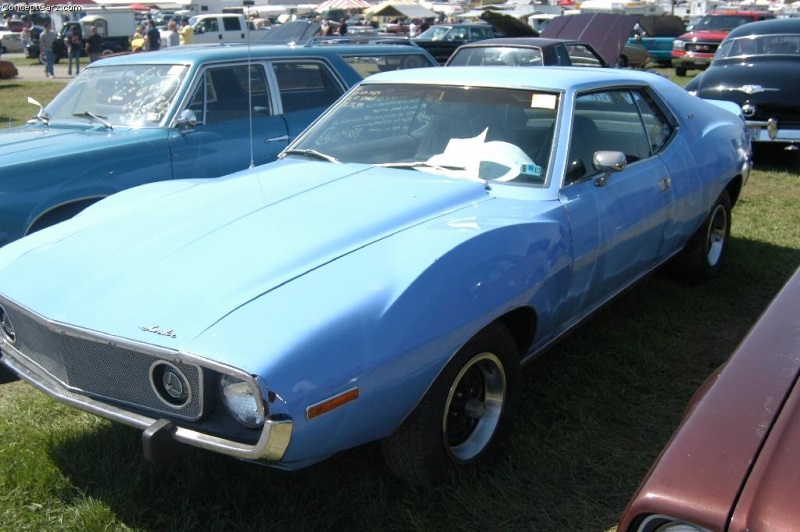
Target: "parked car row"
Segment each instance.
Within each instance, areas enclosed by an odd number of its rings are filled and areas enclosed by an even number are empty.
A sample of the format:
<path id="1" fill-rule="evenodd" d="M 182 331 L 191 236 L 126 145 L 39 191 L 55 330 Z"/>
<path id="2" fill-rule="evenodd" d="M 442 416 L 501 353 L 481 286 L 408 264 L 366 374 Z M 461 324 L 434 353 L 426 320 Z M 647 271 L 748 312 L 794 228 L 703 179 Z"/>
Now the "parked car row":
<path id="1" fill-rule="evenodd" d="M 316 117 L 321 110 L 308 104 L 335 100 L 348 82 L 358 82 L 345 57 L 367 57 L 373 48 L 362 46 L 296 47 L 268 54 L 254 49 L 251 63 L 241 61 L 241 46 L 210 47 L 110 58 L 91 65 L 20 133 L 41 136 L 79 128 L 81 138 L 113 147 L 87 164 L 86 152 L 72 163 L 70 143 L 60 136 L 58 159 L 42 161 L 60 172 L 41 190 L 79 191 L 91 200 L 141 179 L 161 181 L 114 194 L 67 221 L 41 229 L 0 249 L 0 314 L 3 364 L 59 401 L 144 430 L 144 455 L 156 459 L 175 441 L 293 471 L 355 446 L 379 440 L 391 470 L 414 485 L 446 480 L 454 470 L 488 463 L 509 436 L 519 397 L 520 368 L 612 298 L 668 261 L 692 281 L 710 281 L 725 264 L 732 212 L 750 172 L 750 140 L 737 106 L 698 99 L 659 75 L 627 69 L 543 66 L 533 88 L 528 68 L 445 67 L 383 72 L 362 80 L 303 132 L 292 130 L 295 116 Z M 9 220 L 30 208 L 21 194 L 4 194 L 14 201 L 0 210 Z M 252 108 L 255 145 L 232 133 L 246 128 Z M 278 162 L 257 166 L 275 155 L 247 153 L 250 146 L 278 153 Z M 424 53 L 418 46 L 391 47 L 395 54 Z M 9 141 L 8 161 L 23 146 Z M 390 48 L 378 45 L 373 52 L 388 55 Z M 45 165 L 25 175 L 43 176 Z M 251 100 L 241 109 L 231 99 Z"/>

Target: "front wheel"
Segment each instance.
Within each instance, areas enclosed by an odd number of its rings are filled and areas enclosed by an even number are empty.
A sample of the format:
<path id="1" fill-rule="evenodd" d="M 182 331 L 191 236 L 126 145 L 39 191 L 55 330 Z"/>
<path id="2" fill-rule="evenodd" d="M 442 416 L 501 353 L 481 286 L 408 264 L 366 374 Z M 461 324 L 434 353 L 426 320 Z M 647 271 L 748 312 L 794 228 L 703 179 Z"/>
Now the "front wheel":
<path id="1" fill-rule="evenodd" d="M 451 360 L 433 384 L 421 402 L 392 436 L 382 442 L 383 453 L 388 465 L 395 475 L 415 485 L 428 485 L 446 481 L 452 473 L 461 468 L 487 464 L 494 458 L 510 432 L 519 398 L 519 357 L 517 347 L 506 328 L 498 324 L 492 324 L 472 338 Z"/>
<path id="2" fill-rule="evenodd" d="M 687 74 L 687 68 L 685 67 L 676 67 L 675 70 L 676 76 L 681 77 L 685 77 Z"/>
<path id="3" fill-rule="evenodd" d="M 731 201 L 727 191 L 723 191 L 715 203 L 704 223 L 693 236 L 682 253 L 677 257 L 675 267 L 680 276 L 688 281 L 700 283 L 709 281 L 719 274 L 723 266 L 730 238 L 731 220 Z"/>

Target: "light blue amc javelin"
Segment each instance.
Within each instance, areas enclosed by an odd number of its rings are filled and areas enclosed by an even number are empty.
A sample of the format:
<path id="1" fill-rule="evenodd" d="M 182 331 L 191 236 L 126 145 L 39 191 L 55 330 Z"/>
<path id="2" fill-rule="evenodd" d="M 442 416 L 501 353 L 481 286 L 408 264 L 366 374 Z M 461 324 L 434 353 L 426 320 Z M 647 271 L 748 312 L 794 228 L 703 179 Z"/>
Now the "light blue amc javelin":
<path id="1" fill-rule="evenodd" d="M 302 46 L 274 45 L 196 45 L 110 58 L 90 64 L 24 127 L 0 130 L 0 245 L 66 219 L 100 199 L 127 188 L 156 181 L 185 178 L 216 177 L 275 160 L 280 151 L 350 87 L 365 76 L 378 71 L 436 65 L 431 55 L 413 46 L 373 45 Z"/>
<path id="2" fill-rule="evenodd" d="M 457 67 L 421 69 L 378 74 L 361 82 L 285 149 L 277 162 L 217 179 L 174 180 L 133 188 L 95 204 L 72 219 L 0 248 L 0 312 L 3 362 L 24 379 L 61 402 L 143 430 L 144 454 L 154 460 L 175 441 L 290 470 L 307 466 L 345 449 L 379 440 L 392 471 L 414 484 L 440 482 L 456 469 L 489 463 L 509 434 L 519 398 L 520 367 L 628 286 L 668 262 L 674 271 L 692 281 L 710 281 L 722 268 L 729 241 L 732 211 L 750 171 L 750 144 L 744 122 L 733 106 L 697 99 L 660 75 L 624 70 L 572 68 Z"/>

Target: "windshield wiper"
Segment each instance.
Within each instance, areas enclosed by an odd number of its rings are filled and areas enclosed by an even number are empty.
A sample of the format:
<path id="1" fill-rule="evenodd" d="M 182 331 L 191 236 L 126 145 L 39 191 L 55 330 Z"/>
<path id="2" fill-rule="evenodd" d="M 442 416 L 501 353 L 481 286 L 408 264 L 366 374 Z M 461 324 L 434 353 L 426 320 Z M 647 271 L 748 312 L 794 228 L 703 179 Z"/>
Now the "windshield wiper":
<path id="1" fill-rule="evenodd" d="M 454 170 L 466 170 L 466 167 L 462 166 L 438 165 L 423 161 L 416 161 L 412 162 L 405 162 L 383 163 L 373 165 L 373 166 L 387 168 L 406 168 L 410 169 L 421 168 L 431 168 L 437 170 L 453 171 Z"/>
<path id="2" fill-rule="evenodd" d="M 284 151 L 284 155 L 305 155 L 329 162 L 336 163 L 340 163 L 336 158 L 313 149 L 292 149 Z"/>
<path id="3" fill-rule="evenodd" d="M 109 130 L 113 130 L 113 126 L 107 119 L 107 117 L 101 116 L 88 111 L 85 111 L 81 113 L 74 113 L 73 116 L 78 117 L 87 118 L 91 118 L 105 126 Z"/>

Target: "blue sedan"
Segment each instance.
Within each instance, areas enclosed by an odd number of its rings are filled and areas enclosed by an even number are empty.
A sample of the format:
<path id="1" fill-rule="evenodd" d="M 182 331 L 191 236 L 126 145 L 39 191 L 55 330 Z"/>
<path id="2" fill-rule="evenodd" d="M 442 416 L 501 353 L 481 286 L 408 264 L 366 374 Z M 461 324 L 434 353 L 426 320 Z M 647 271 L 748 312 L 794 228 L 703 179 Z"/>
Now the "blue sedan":
<path id="1" fill-rule="evenodd" d="M 282 149 L 349 88 L 366 76 L 379 71 L 436 65 L 426 51 L 412 46 L 372 45 L 310 46 L 265 45 L 248 47 L 236 45 L 197 45 L 167 49 L 159 52 L 112 57 L 90 64 L 24 127 L 0 130 L 0 246 L 70 217 L 96 201 L 126 188 L 161 180 L 220 176 L 274 160 Z"/>
<path id="2" fill-rule="evenodd" d="M 379 440 L 390 469 L 411 483 L 424 484 L 446 480 L 454 470 L 489 463 L 509 435 L 519 398 L 520 368 L 616 295 L 664 264 L 690 281 L 708 281 L 721 271 L 728 247 L 732 211 L 750 171 L 750 144 L 743 118 L 734 104 L 701 100 L 659 75 L 626 70 L 550 67 L 538 69 L 465 67 L 382 73 L 362 81 L 283 151 L 279 161 L 222 178 L 166 181 L 130 189 L 99 202 L 72 219 L 0 248 L 1 360 L 19 376 L 61 402 L 143 430 L 144 454 L 155 461 L 175 441 L 289 470 L 302 468 L 351 447 Z"/>

